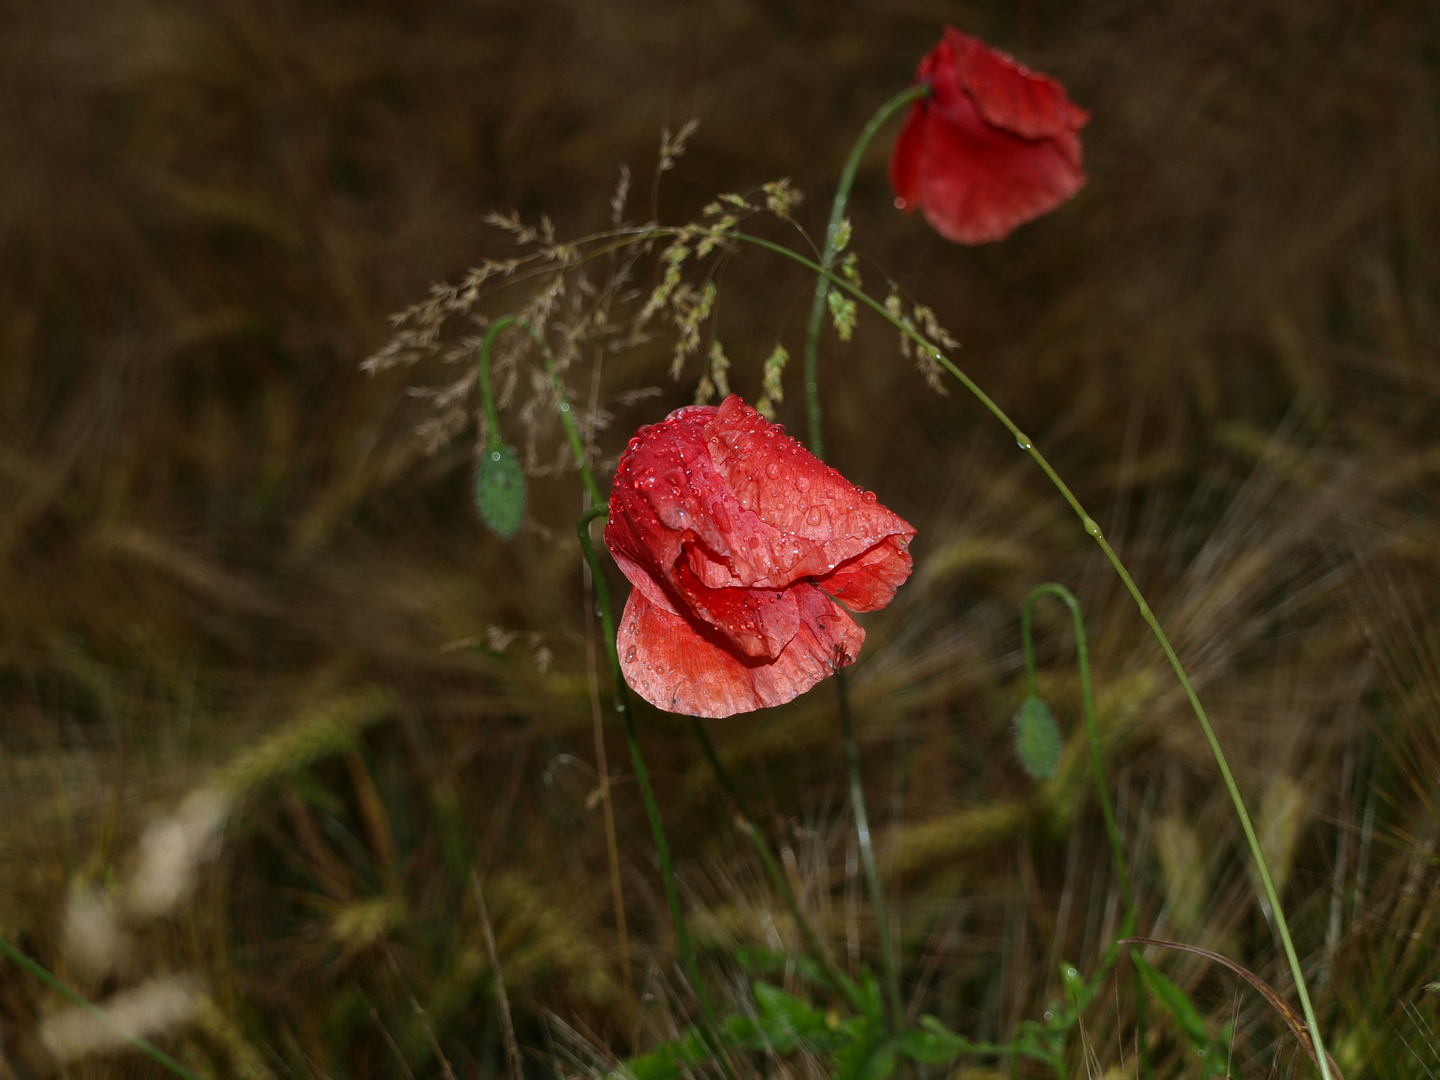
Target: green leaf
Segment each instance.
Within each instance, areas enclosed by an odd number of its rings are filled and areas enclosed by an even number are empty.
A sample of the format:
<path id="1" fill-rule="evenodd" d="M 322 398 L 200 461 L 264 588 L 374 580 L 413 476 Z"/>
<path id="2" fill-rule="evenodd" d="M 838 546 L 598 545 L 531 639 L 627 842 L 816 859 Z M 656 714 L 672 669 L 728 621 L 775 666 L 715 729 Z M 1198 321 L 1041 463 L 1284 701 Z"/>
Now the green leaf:
<path id="1" fill-rule="evenodd" d="M 876 1025 L 883 1026 L 884 1022 L 884 1008 L 878 983 L 870 973 L 862 968 L 859 986 L 856 993 L 857 1002 L 862 1008 L 867 1018 Z"/>
<path id="2" fill-rule="evenodd" d="M 898 1051 L 912 1060 L 924 1065 L 941 1064 L 971 1051 L 972 1045 L 969 1040 L 944 1028 L 936 1018 L 927 1016 L 921 1019 L 923 1030 L 909 1030 L 902 1033 L 895 1040 Z"/>
<path id="3" fill-rule="evenodd" d="M 895 1072 L 896 1058 L 895 1043 L 891 1040 L 883 1038 L 873 1025 L 864 1022 L 851 1028 L 856 1031 L 856 1041 L 832 1055 L 836 1080 L 885 1080 Z"/>
<path id="4" fill-rule="evenodd" d="M 506 444 L 486 448 L 476 469 L 474 491 L 476 506 L 487 525 L 503 538 L 508 539 L 515 535 L 523 518 L 526 501 L 526 485 L 524 475 L 515 450 Z"/>
<path id="5" fill-rule="evenodd" d="M 1059 764 L 1063 742 L 1056 722 L 1048 705 L 1038 697 L 1031 695 L 1025 699 L 1015 717 L 1013 727 L 1015 750 L 1027 772 L 1035 779 L 1046 779 L 1054 774 Z"/>
<path id="6" fill-rule="evenodd" d="M 1211 1042 L 1203 1017 L 1180 988 L 1136 953 L 1131 956 L 1132 962 L 1137 966 L 1147 987 L 1155 998 L 1175 1020 L 1194 1048 L 1199 1051 L 1205 1051 Z"/>
<path id="7" fill-rule="evenodd" d="M 759 1024 L 770 1046 L 776 1051 L 782 1053 L 789 1052 L 801 1041 L 812 1041 L 829 1033 L 824 1014 L 803 1000 L 767 983 L 756 982 L 752 989 L 759 1011 Z"/>
<path id="8" fill-rule="evenodd" d="M 662 1044 L 656 1051 L 629 1059 L 620 1065 L 615 1074 L 635 1080 L 677 1080 L 683 1074 L 675 1053 L 666 1045 Z"/>

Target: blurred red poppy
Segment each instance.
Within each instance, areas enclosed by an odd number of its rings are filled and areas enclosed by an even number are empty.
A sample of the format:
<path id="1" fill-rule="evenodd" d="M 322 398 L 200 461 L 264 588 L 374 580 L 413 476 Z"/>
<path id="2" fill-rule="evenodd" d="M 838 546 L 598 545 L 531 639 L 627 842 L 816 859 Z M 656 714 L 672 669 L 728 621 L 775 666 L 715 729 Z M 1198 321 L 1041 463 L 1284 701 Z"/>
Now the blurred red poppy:
<path id="1" fill-rule="evenodd" d="M 845 610 L 869 611 L 884 607 L 913 569 L 907 549 L 915 528 L 853 486 L 732 394 L 719 406 L 691 406 L 637 432 L 617 467 L 604 540 L 633 587 L 617 634 L 621 665 L 628 684 L 647 701 L 667 711 L 715 718 L 785 703 L 856 658 L 866 635 Z"/>
<path id="2" fill-rule="evenodd" d="M 918 206 L 935 229 L 950 240 L 968 245 L 1003 239 L 1018 226 L 1044 214 L 1075 194 L 1085 181 L 1078 130 L 1088 122 L 1089 114 L 1072 103 L 1058 81 L 1031 71 L 976 39 L 948 27 L 939 45 L 919 65 L 915 81 L 930 84 L 931 94 L 913 103 L 890 159 L 890 176 L 899 207 L 908 211 Z"/>

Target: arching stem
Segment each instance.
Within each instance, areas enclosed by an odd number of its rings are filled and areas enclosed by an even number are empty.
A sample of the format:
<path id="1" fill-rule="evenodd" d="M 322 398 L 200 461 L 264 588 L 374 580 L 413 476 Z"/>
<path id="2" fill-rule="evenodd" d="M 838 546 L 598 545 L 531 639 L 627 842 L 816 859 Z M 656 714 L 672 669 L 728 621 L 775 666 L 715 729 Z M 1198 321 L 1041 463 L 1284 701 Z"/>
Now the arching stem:
<path id="1" fill-rule="evenodd" d="M 924 84 L 910 87 L 885 102 L 865 125 L 853 147 L 842 171 L 833 200 L 820 263 L 823 272 L 817 278 L 807 329 L 803 368 L 809 447 L 818 459 L 824 456 L 821 409 L 818 390 L 818 346 L 829 287 L 828 275 L 834 264 L 837 253 L 837 240 L 851 189 L 862 158 L 871 141 L 885 123 L 899 110 L 929 93 L 929 87 Z"/>
<path id="2" fill-rule="evenodd" d="M 1265 895 L 1274 916 L 1274 926 L 1296 987 L 1306 1024 L 1316 1049 L 1322 1080 L 1332 1080 L 1323 1045 L 1323 1039 L 1284 912 L 1251 819 L 1226 758 L 1204 708 L 1167 635 L 1126 568 L 1104 536 L 1100 528 L 1044 456 L 1001 407 L 964 372 L 915 329 L 904 325 L 868 294 L 804 256 L 781 245 L 747 234 L 734 232 L 731 237 L 775 252 L 822 275 L 907 335 L 955 377 L 1010 433 L 1057 489 L 1115 570 L 1167 659 L 1180 684 L 1201 728 L 1236 812 Z"/>
<path id="3" fill-rule="evenodd" d="M 1035 603 L 1044 595 L 1055 596 L 1065 604 L 1072 616 L 1077 665 L 1081 679 L 1082 710 L 1088 738 L 1093 777 L 1115 864 L 1121 896 L 1126 912 L 1121 938 L 1135 933 L 1138 920 L 1126 861 L 1108 788 L 1095 708 L 1086 630 L 1078 602 L 1071 591 L 1060 584 L 1051 582 L 1036 586 L 1027 597 L 1022 609 L 1022 637 L 1028 693 L 1037 697 L 1036 668 L 1032 628 Z M 1150 1074 L 1148 1048 L 1146 1038 L 1145 990 L 1139 965 L 1132 965 L 1140 1075 L 1147 1078 Z M 1138 950 L 1132 948 L 1132 954 L 1138 955 Z"/>

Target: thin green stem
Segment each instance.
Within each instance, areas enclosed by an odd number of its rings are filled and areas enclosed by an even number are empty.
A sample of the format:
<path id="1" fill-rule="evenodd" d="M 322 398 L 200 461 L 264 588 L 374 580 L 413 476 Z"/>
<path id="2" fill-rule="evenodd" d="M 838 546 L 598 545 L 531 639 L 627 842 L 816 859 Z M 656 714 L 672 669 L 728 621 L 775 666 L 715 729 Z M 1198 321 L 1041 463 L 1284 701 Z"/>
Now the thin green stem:
<path id="1" fill-rule="evenodd" d="M 1094 539 L 1121 580 L 1169 662 L 1200 725 L 1238 817 L 1275 922 L 1275 928 L 1293 978 L 1307 1025 L 1316 1049 L 1322 1080 L 1332 1080 L 1325 1055 L 1321 1032 L 1282 907 L 1250 817 L 1215 732 L 1191 682 L 1165 632 L 1127 570 L 1095 522 L 1040 451 L 1007 414 L 975 382 L 921 334 L 886 312 L 884 306 L 855 286 L 794 251 L 758 237 L 737 232 L 731 237 L 774 251 L 820 274 L 873 310 L 931 354 L 1011 433 L 1018 445 L 1030 455 L 1079 518 L 1084 529 Z"/>
<path id="2" fill-rule="evenodd" d="M 855 818 L 860 853 L 877 928 L 882 965 L 890 1008 L 889 1027 L 893 1034 L 904 1027 L 904 1017 L 890 926 L 873 850 L 864 795 L 858 745 L 854 736 L 846 683 L 842 671 L 837 673 L 837 686 L 843 740 L 847 757 L 852 811 Z"/>
<path id="3" fill-rule="evenodd" d="M 805 942 L 807 950 L 833 989 L 838 990 L 857 1011 L 863 1011 L 863 1004 L 852 982 L 838 970 L 829 958 L 809 921 L 801 910 L 796 896 L 769 842 L 755 823 L 722 763 L 707 730 L 699 717 L 691 717 L 694 731 L 719 785 L 731 801 L 739 828 L 753 846 L 774 886 L 781 895 Z"/>
<path id="4" fill-rule="evenodd" d="M 583 441 L 575 423 L 574 412 L 565 393 L 554 355 L 541 331 L 528 322 L 520 322 L 521 326 L 528 332 L 538 345 L 545 371 L 550 378 L 557 401 L 557 409 L 579 471 L 595 505 L 605 502 L 588 463 Z"/>
<path id="5" fill-rule="evenodd" d="M 803 373 L 807 408 L 808 438 L 811 451 L 817 458 L 823 458 L 822 416 L 818 390 L 818 346 L 829 287 L 827 276 L 838 254 L 837 242 L 849 195 L 864 152 L 881 127 L 898 111 L 913 101 L 929 93 L 929 86 L 923 85 L 910 87 L 890 99 L 879 108 L 862 130 L 843 168 L 833 200 L 820 265 L 823 271 L 817 278 L 808 324 L 804 356 Z"/>
<path id="6" fill-rule="evenodd" d="M 1042 596 L 1051 595 L 1061 600 L 1071 612 L 1076 644 L 1076 655 L 1082 689 L 1082 707 L 1088 738 L 1093 776 L 1111 848 L 1126 914 L 1122 937 L 1134 933 L 1138 918 L 1122 844 L 1108 789 L 1094 700 L 1086 630 L 1078 602 L 1071 591 L 1057 583 L 1045 583 L 1032 590 L 1022 608 L 1022 639 L 1029 695 L 1036 696 L 1036 667 L 1032 629 L 1034 605 Z M 1138 965 L 1132 965 L 1136 1014 L 1137 1040 L 1141 1077 L 1150 1076 L 1148 1048 L 1146 1038 L 1145 1001 L 1143 981 Z"/>
<path id="7" fill-rule="evenodd" d="M 924 84 L 907 88 L 884 102 L 863 128 L 846 161 L 835 192 L 821 256 L 807 328 L 803 368 L 809 448 L 817 458 L 824 459 L 824 445 L 818 383 L 818 348 L 828 292 L 848 200 L 863 155 L 879 130 L 897 111 L 930 92 Z M 890 1025 L 893 1032 L 904 1026 L 893 944 L 870 836 L 859 761 L 848 704 L 844 671 L 839 671 L 836 676 L 854 814 L 862 859 L 877 926 L 883 970 L 890 1003 Z"/>
<path id="8" fill-rule="evenodd" d="M 596 603 L 601 615 L 602 629 L 615 688 L 614 708 L 621 715 L 637 783 L 641 792 L 660 864 L 661 876 L 681 959 L 702 1014 L 702 1031 L 717 1062 L 728 1080 L 734 1077 L 718 1034 L 718 1023 L 700 975 L 677 890 L 667 837 L 641 749 L 618 654 L 612 606 L 589 527 L 593 521 L 607 514 L 609 506 L 602 504 L 592 507 L 580 516 L 577 527 L 580 543 L 596 589 Z"/>
<path id="9" fill-rule="evenodd" d="M 619 662 L 612 606 L 607 583 L 601 571 L 595 546 L 591 537 L 589 526 L 596 519 L 608 516 L 608 503 L 603 502 L 591 507 L 582 514 L 577 523 L 577 531 L 583 554 L 590 569 L 595 591 L 596 605 L 602 621 L 602 636 L 605 642 L 614 688 L 614 709 L 621 714 L 629 712 L 628 691 Z"/>
<path id="10" fill-rule="evenodd" d="M 487 424 L 487 444 L 490 449 L 498 448 L 502 443 L 497 409 L 492 386 L 490 367 L 490 358 L 494 343 L 500 333 L 518 321 L 514 316 L 504 316 L 491 323 L 478 351 L 478 378 Z"/>
<path id="11" fill-rule="evenodd" d="M 1126 862 L 1107 785 L 1094 701 L 1086 631 L 1078 602 L 1070 590 L 1057 583 L 1045 583 L 1032 590 L 1022 607 L 1022 639 L 1029 692 L 1035 696 L 1035 661 L 1032 627 L 1034 605 L 1042 596 L 1051 595 L 1061 600 L 1069 609 L 1073 622 L 1077 663 L 1080 675 L 1082 695 L 1082 707 L 1089 743 L 1092 772 L 1119 880 L 1122 898 L 1128 915 L 1134 917 L 1134 904 Z"/>
<path id="12" fill-rule="evenodd" d="M 116 1021 L 106 1009 L 91 1002 L 59 979 L 38 963 L 0 937 L 0 954 L 50 987 L 71 1003 L 91 1014 L 100 1025 L 159 1064 L 184 1080 L 198 1080 L 195 1074 L 173 1057 L 148 1040 L 135 1034 Z"/>

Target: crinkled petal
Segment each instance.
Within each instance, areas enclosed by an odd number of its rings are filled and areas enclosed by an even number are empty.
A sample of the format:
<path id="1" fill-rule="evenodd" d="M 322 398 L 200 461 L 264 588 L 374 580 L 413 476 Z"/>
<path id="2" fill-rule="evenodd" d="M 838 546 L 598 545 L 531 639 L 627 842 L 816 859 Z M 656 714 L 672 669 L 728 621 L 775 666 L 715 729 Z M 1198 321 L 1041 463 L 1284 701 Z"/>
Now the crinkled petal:
<path id="1" fill-rule="evenodd" d="M 675 575 L 675 581 L 686 610 L 699 620 L 718 630 L 746 656 L 774 660 L 798 631 L 799 615 L 797 603 L 790 590 L 731 587 L 715 589 L 707 588 L 682 561 Z"/>
<path id="2" fill-rule="evenodd" d="M 908 537 L 892 536 L 854 559 L 842 564 L 829 574 L 816 579 L 816 586 L 854 611 L 873 611 L 887 606 L 898 588 L 909 576 L 913 566 L 911 557 L 906 549 Z"/>
<path id="3" fill-rule="evenodd" d="M 748 545 L 755 536 L 752 560 L 765 573 L 752 584 L 780 586 L 806 576 L 820 577 L 895 535 L 908 540 L 916 533 L 912 526 L 876 501 L 874 494 L 862 492 L 732 394 L 719 408 L 705 430 L 714 465 L 728 490 L 734 493 L 744 514 L 731 531 L 732 540 L 743 536 Z M 749 530 L 751 515 L 767 528 L 762 532 Z"/>
<path id="4" fill-rule="evenodd" d="M 633 587 L 619 634 L 626 681 L 648 700 L 665 709 L 714 716 L 784 703 L 856 657 L 865 635 L 831 596 L 857 611 L 883 606 L 912 569 L 906 549 L 915 529 L 822 464 L 732 395 L 719 407 L 692 407 L 675 411 L 660 424 L 641 429 L 618 465 L 604 539 Z"/>
<path id="5" fill-rule="evenodd" d="M 1072 103 L 1062 86 L 1050 77 L 1030 71 L 976 39 L 951 28 L 945 30 L 945 43 L 953 57 L 959 81 L 968 92 L 981 118 L 990 124 L 1027 139 L 1035 140 L 1052 138 L 1076 131 L 1088 122 L 1089 114 Z"/>
<path id="6" fill-rule="evenodd" d="M 652 604 L 642 590 L 632 591 L 622 618 L 617 641 L 625 681 L 648 702 L 663 710 L 713 718 L 784 704 L 855 659 L 865 639 L 864 631 L 816 587 L 804 584 L 791 587 L 800 614 L 797 633 L 773 661 L 746 660 L 736 656 L 710 628 Z"/>

